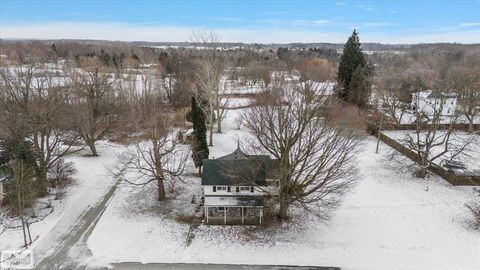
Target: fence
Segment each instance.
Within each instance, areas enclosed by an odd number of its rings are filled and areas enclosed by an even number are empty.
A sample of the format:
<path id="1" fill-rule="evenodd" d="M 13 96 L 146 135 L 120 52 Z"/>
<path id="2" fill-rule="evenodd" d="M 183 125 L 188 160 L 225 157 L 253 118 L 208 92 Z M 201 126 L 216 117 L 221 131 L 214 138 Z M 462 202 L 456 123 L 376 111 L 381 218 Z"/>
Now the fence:
<path id="1" fill-rule="evenodd" d="M 456 175 L 435 164 L 431 164 L 427 169 L 432 172 L 440 176 L 453 185 L 480 185 L 480 176 L 472 176 Z M 404 155 L 415 162 L 420 163 L 420 159 L 417 154 L 400 143 L 384 134 L 380 132 L 379 136 L 376 131 L 378 138 L 383 142 Z"/>

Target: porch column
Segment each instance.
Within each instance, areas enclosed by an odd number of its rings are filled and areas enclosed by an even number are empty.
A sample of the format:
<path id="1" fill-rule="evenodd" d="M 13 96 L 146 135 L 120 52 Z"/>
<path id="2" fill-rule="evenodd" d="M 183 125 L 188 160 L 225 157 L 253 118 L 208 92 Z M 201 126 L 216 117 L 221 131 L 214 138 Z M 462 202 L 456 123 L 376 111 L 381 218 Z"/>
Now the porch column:
<path id="1" fill-rule="evenodd" d="M 208 206 L 206 207 L 205 208 L 206 222 L 208 225 L 209 221 L 209 207 Z"/>
<path id="2" fill-rule="evenodd" d="M 244 224 L 244 215 L 243 210 L 244 212 L 244 208 L 242 205 L 241 210 L 241 214 L 242 224 Z"/>
<path id="3" fill-rule="evenodd" d="M 224 212 L 224 224 L 226 224 L 226 219 L 228 207 L 225 207 Z"/>
<path id="4" fill-rule="evenodd" d="M 260 213 L 259 218 L 260 224 L 262 224 L 263 209 L 262 207 L 260 210 Z"/>

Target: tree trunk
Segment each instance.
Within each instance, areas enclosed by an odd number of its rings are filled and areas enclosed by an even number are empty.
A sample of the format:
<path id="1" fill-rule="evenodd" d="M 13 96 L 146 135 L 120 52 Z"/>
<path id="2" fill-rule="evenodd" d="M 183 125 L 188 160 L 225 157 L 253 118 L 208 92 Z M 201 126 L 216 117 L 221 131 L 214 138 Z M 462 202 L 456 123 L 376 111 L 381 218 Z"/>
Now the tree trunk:
<path id="1" fill-rule="evenodd" d="M 283 220 L 289 219 L 288 218 L 288 212 L 289 204 L 286 199 L 287 198 L 281 198 L 280 201 L 280 206 L 279 213 L 278 217 Z M 284 197 L 282 194 L 281 197 Z"/>
<path id="2" fill-rule="evenodd" d="M 213 121 L 210 121 L 210 125 L 209 140 L 209 146 L 213 146 Z"/>
<path id="3" fill-rule="evenodd" d="M 29 221 L 25 221 L 26 225 L 27 233 L 28 231 L 29 244 L 32 244 L 33 240 L 32 242 L 32 239 L 30 231 L 30 226 L 28 222 Z"/>
<path id="4" fill-rule="evenodd" d="M 23 212 L 21 215 L 21 219 L 22 225 L 23 235 L 25 247 L 27 247 L 28 246 L 27 237 L 26 231 L 24 218 L 23 217 Z"/>
<path id="5" fill-rule="evenodd" d="M 47 172 L 46 165 L 44 165 L 40 164 L 35 170 L 35 174 L 37 181 L 37 191 L 40 196 L 43 196 L 47 194 L 48 183 L 47 178 Z"/>
<path id="6" fill-rule="evenodd" d="M 425 178 L 425 177 L 427 174 L 427 157 L 424 155 L 422 155 L 421 158 L 421 166 L 420 170 L 417 175 L 417 177 L 421 178 Z"/>
<path id="7" fill-rule="evenodd" d="M 217 119 L 217 133 L 222 133 L 221 119 L 219 116 Z"/>
<path id="8" fill-rule="evenodd" d="M 98 156 L 98 154 L 95 146 L 95 142 L 91 142 L 87 143 L 87 144 L 91 152 L 91 155 L 94 156 Z"/>
<path id="9" fill-rule="evenodd" d="M 202 174 L 202 166 L 199 166 L 198 168 L 198 172 L 201 177 Z"/>
<path id="10" fill-rule="evenodd" d="M 163 179 L 158 179 L 158 201 L 164 201 L 166 198 L 164 183 Z"/>

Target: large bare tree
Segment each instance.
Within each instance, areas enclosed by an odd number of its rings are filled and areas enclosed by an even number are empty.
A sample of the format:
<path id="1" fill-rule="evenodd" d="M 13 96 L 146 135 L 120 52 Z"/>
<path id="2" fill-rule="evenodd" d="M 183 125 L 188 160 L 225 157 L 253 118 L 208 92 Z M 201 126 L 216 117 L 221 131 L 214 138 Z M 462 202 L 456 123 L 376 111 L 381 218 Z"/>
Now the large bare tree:
<path id="1" fill-rule="evenodd" d="M 417 177 L 422 178 L 426 176 L 428 167 L 438 160 L 442 159 L 450 161 L 460 157 L 468 153 L 468 147 L 474 139 L 473 136 L 463 137 L 457 135 L 458 131 L 454 127 L 458 119 L 458 115 L 450 116 L 447 117 L 443 115 L 443 108 L 446 98 L 442 93 L 438 93 L 438 97 L 434 102 L 424 101 L 425 108 L 418 108 L 414 113 L 415 119 L 415 130 L 408 132 L 402 140 L 403 144 L 417 155 L 420 164 L 420 168 L 417 173 Z M 421 96 L 417 96 L 416 99 L 421 99 Z"/>
<path id="2" fill-rule="evenodd" d="M 72 146 L 76 143 L 78 136 L 69 130 L 72 128 L 65 94 L 66 90 L 64 78 L 55 76 L 50 70 L 37 67 L 35 63 L 29 63 L 21 66 L 11 66 L 3 68 L 0 72 L 2 81 L 1 86 L 0 101 L 4 114 L 2 118 L 6 126 L 8 136 L 16 138 L 26 138 L 31 141 L 36 161 L 35 168 L 36 178 L 39 184 L 40 193 L 45 193 L 47 185 L 47 173 L 57 161 L 61 159 L 70 152 Z"/>
<path id="3" fill-rule="evenodd" d="M 209 32 L 207 33 L 198 33 L 194 35 L 193 39 L 196 44 L 201 47 L 201 55 L 199 61 L 199 68 L 197 74 L 197 80 L 199 87 L 198 94 L 203 96 L 207 101 L 205 110 L 210 127 L 209 138 L 209 146 L 213 145 L 213 127 L 216 115 L 217 132 L 222 133 L 222 127 L 221 125 L 224 115 L 223 109 L 225 104 L 224 97 L 221 93 L 220 83 L 226 67 L 226 61 L 223 55 L 216 49 L 220 40 L 219 36 L 213 32 Z"/>
<path id="4" fill-rule="evenodd" d="M 352 186 L 356 172 L 353 160 L 357 146 L 361 143 L 356 130 L 344 128 L 340 128 L 323 118 L 325 108 L 322 102 L 316 102 L 314 97 L 315 93 L 309 84 L 294 85 L 278 81 L 273 83 L 272 88 L 263 92 L 261 97 L 266 100 L 261 105 L 249 108 L 244 114 L 244 126 L 249 129 L 254 138 L 250 142 L 251 149 L 267 154 L 279 160 L 279 170 L 280 190 L 277 198 L 280 204 L 279 217 L 285 220 L 289 215 L 289 209 L 292 204 L 297 203 L 308 209 L 317 210 L 316 214 L 325 215 L 327 209 L 339 202 L 340 196 Z"/>
<path id="5" fill-rule="evenodd" d="M 146 132 L 147 141 L 138 142 L 128 148 L 124 154 L 119 159 L 119 165 L 115 175 L 127 183 L 137 186 L 144 186 L 153 182 L 157 184 L 158 192 L 158 200 L 162 201 L 166 199 L 166 192 L 165 183 L 179 177 L 183 173 L 187 158 L 187 151 L 176 144 L 175 136 L 171 134 L 167 128 L 167 122 L 160 112 L 150 118 L 150 125 Z"/>
<path id="6" fill-rule="evenodd" d="M 71 70 L 69 74 L 74 95 L 73 100 L 75 111 L 75 123 L 79 134 L 94 156 L 98 155 L 95 143 L 104 137 L 111 127 L 112 122 L 112 118 L 109 112 L 109 104 L 114 98 L 111 74 L 107 73 L 100 65 L 96 59 L 90 59 L 82 63 L 82 68 L 75 68 Z"/>

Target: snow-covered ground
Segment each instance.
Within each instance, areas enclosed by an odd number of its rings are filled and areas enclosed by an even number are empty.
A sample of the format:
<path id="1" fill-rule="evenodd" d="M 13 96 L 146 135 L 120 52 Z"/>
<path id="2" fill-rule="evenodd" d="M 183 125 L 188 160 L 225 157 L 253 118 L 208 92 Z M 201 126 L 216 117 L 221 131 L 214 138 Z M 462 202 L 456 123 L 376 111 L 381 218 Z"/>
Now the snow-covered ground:
<path id="1" fill-rule="evenodd" d="M 98 202 L 113 184 L 113 180 L 107 171 L 107 167 L 111 165 L 115 161 L 119 153 L 119 146 L 102 141 L 97 146 L 100 157 L 93 157 L 85 156 L 83 152 L 70 155 L 65 160 L 74 162 L 78 172 L 74 177 L 74 184 L 70 187 L 62 200 L 52 202 L 53 212 L 41 221 L 31 225 L 32 238 L 36 239 L 28 249 L 33 249 L 35 258 L 38 259 L 53 252 L 55 247 L 58 248 L 61 238 L 74 226 L 79 223 L 79 219 L 85 211 Z M 21 228 L 16 230 L 8 230 L 0 235 L 0 250 L 12 249 L 15 250 L 20 249 L 23 244 L 23 238 Z"/>
<path id="2" fill-rule="evenodd" d="M 144 263 L 165 262 L 180 262 L 258 264 L 317 265 L 338 266 L 349 269 L 480 269 L 480 232 L 475 231 L 468 226 L 469 215 L 463 205 L 474 198 L 472 187 L 454 187 L 437 176 L 431 176 L 426 180 L 420 180 L 413 177 L 411 172 L 402 169 L 409 161 L 401 157 L 392 160 L 388 159 L 389 147 L 381 144 L 380 154 L 375 154 L 375 139 L 370 136 L 357 160 L 360 170 L 357 185 L 344 199 L 343 204 L 333 212 L 331 219 L 325 221 L 297 211 L 290 222 L 271 228 L 228 226 L 200 226 L 196 231 L 192 244 L 187 247 L 185 241 L 189 228 L 188 224 L 175 221 L 176 216 L 192 213 L 191 196 L 200 192 L 200 179 L 189 174 L 184 179 L 184 183 L 179 183 L 180 193 L 176 198 L 166 203 L 157 203 L 155 185 L 140 188 L 121 185 L 88 240 L 88 246 L 93 254 L 89 262 L 90 266 L 106 265 L 110 263 L 135 261 Z M 210 157 L 218 157 L 236 149 L 236 141 L 249 135 L 244 128 L 237 130 L 233 121 L 241 110 L 229 110 L 223 125 L 224 133 L 214 135 L 214 145 L 210 150 Z M 196 172 L 195 168 L 189 163 L 188 172 Z"/>
<path id="3" fill-rule="evenodd" d="M 466 132 L 457 132 L 451 135 L 451 144 L 457 147 L 461 147 L 468 142 L 471 142 L 465 147 L 464 154 L 459 155 L 457 158 L 453 159 L 462 163 L 466 166 L 468 170 L 480 170 L 480 136 L 474 134 L 470 134 Z M 408 134 L 414 138 L 415 131 L 403 130 L 400 131 L 383 131 L 384 134 L 396 140 L 402 144 Z M 449 160 L 451 155 L 450 153 L 446 153 L 445 155 L 434 161 L 438 165 L 442 165 L 442 160 Z M 440 153 L 444 150 L 444 145 L 440 145 L 432 149 L 432 154 L 436 155 Z M 444 134 L 442 130 L 437 132 L 439 139 L 436 141 L 441 141 L 444 136 L 439 134 Z"/>
<path id="4" fill-rule="evenodd" d="M 411 111 L 405 111 L 402 113 L 400 109 L 396 111 L 396 115 L 397 119 L 400 119 L 400 124 L 413 124 L 416 120 L 416 118 L 415 114 Z M 457 116 L 442 116 L 440 119 L 439 123 L 444 124 L 451 124 L 452 122 L 460 124 L 468 124 L 469 122 L 466 116 L 464 115 L 461 115 Z M 480 124 L 480 117 L 478 117 L 474 119 L 473 123 L 476 124 Z"/>

